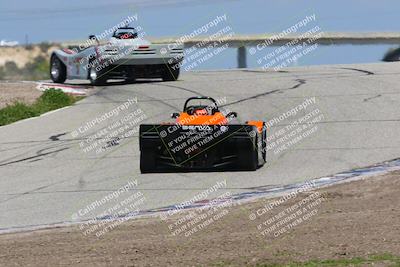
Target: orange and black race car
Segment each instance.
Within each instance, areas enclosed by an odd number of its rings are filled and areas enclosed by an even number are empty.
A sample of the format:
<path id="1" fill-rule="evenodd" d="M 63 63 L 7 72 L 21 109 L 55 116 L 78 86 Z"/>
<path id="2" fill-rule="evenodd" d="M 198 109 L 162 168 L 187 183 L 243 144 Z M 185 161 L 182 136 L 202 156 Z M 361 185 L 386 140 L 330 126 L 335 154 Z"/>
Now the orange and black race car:
<path id="1" fill-rule="evenodd" d="M 201 97 L 188 98 L 184 105 L 183 112 L 170 115 L 176 122 L 157 124 L 140 124 L 140 168 L 142 173 L 157 172 L 202 171 L 223 171 L 227 170 L 238 171 L 253 171 L 262 166 L 266 161 L 266 129 L 264 121 L 248 121 L 244 124 L 232 123 L 238 115 L 235 111 L 227 113 L 219 110 L 217 101 L 210 97 Z"/>

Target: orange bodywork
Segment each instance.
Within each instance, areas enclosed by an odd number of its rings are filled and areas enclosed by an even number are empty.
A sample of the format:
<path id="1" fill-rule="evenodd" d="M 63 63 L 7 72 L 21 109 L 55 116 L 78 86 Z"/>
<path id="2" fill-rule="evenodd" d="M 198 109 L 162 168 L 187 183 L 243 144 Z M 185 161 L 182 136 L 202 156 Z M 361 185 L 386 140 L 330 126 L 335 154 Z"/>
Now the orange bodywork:
<path id="1" fill-rule="evenodd" d="M 183 111 L 177 119 L 176 122 L 181 125 L 224 125 L 228 124 L 228 120 L 226 118 L 221 112 L 217 112 L 213 115 L 204 115 L 200 112 L 197 113 L 193 115 L 190 115 Z"/>
<path id="2" fill-rule="evenodd" d="M 208 115 L 208 113 L 204 110 L 199 110 L 193 115 L 189 115 L 188 113 L 184 112 L 180 113 L 179 117 L 176 119 L 176 123 L 180 125 L 226 125 L 228 124 L 228 120 L 221 112 L 217 112 L 213 115 Z M 263 128 L 263 121 L 248 121 L 247 124 L 249 125 L 256 126 L 259 132 L 261 133 Z"/>
<path id="3" fill-rule="evenodd" d="M 262 131 L 263 125 L 263 121 L 248 121 L 247 124 L 249 125 L 256 126 L 259 132 L 261 133 Z"/>

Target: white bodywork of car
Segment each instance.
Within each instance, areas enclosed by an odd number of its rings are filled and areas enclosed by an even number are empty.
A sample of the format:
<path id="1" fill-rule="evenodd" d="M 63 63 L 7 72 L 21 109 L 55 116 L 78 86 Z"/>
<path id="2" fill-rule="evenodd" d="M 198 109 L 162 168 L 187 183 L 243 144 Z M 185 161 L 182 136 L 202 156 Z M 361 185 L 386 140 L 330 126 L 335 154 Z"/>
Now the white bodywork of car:
<path id="1" fill-rule="evenodd" d="M 79 51 L 79 49 L 60 49 L 53 52 L 52 57 L 56 57 L 66 66 L 66 79 L 89 79 L 90 68 L 105 69 L 125 69 L 120 66 L 127 66 L 135 69 L 135 66 L 152 67 L 166 65 L 170 66 L 178 64 L 183 60 L 183 45 L 171 44 L 153 44 L 147 40 L 137 37 L 130 39 L 122 39 L 111 37 L 107 43 L 103 44 L 96 43 Z M 114 76 L 119 74 L 112 73 Z M 51 69 L 51 73 L 55 70 Z"/>

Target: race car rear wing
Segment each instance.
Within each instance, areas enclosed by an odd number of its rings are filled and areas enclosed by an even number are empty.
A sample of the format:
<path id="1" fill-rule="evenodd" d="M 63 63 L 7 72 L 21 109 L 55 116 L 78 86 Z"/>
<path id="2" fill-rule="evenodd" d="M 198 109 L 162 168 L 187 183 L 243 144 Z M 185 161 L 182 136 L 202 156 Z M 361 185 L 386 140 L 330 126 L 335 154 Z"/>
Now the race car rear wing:
<path id="1" fill-rule="evenodd" d="M 140 134 L 141 172 L 191 171 L 245 170 L 255 170 L 257 167 L 258 148 L 257 143 L 259 136 L 256 126 L 246 125 L 167 125 L 145 124 L 140 126 Z"/>

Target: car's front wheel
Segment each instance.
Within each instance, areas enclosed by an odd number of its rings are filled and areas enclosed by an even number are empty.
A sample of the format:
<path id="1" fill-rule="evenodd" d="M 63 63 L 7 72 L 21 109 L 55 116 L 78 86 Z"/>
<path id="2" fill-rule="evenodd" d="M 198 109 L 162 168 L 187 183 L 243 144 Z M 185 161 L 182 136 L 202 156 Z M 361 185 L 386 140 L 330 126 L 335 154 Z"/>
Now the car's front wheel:
<path id="1" fill-rule="evenodd" d="M 63 83 L 66 79 L 67 74 L 66 71 L 66 67 L 56 55 L 54 55 L 51 57 L 50 64 L 50 76 L 53 82 L 58 83 Z"/>
<path id="2" fill-rule="evenodd" d="M 105 71 L 101 69 L 100 70 L 94 66 L 89 68 L 89 74 L 88 72 L 89 79 L 92 85 L 102 85 L 106 83 L 107 79 Z"/>

